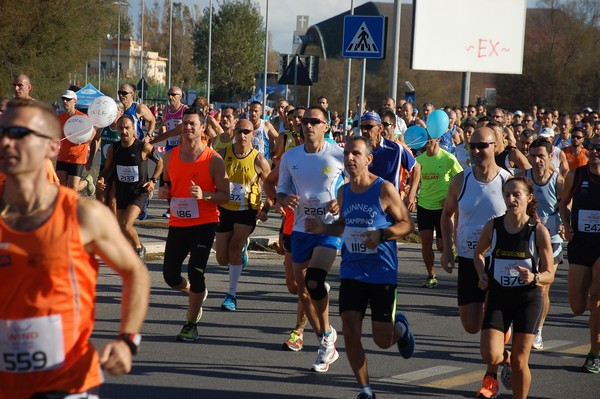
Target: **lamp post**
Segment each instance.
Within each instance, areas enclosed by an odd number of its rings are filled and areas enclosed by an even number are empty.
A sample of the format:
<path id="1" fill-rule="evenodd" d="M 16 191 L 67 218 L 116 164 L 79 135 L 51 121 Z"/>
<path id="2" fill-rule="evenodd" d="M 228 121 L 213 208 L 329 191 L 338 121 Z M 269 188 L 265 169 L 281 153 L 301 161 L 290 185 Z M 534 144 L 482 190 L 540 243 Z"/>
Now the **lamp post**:
<path id="1" fill-rule="evenodd" d="M 140 91 L 140 102 L 144 103 L 143 102 L 144 93 L 143 80 L 144 75 L 143 72 L 143 58 L 144 36 L 144 12 L 145 4 L 144 0 L 142 0 L 141 24 L 140 26 L 141 30 L 141 36 L 140 59 L 140 80 L 142 83 L 142 88 Z"/>
<path id="2" fill-rule="evenodd" d="M 167 91 L 171 86 L 171 75 L 172 53 L 172 35 L 173 5 L 173 1 L 171 0 L 170 3 L 170 12 L 169 17 L 170 15 L 169 30 L 169 47 L 168 68 L 168 86 Z"/>
<path id="3" fill-rule="evenodd" d="M 207 85 L 206 89 L 207 95 L 207 101 L 209 105 L 210 103 L 211 78 L 211 63 L 212 53 L 211 49 L 212 45 L 212 15 L 213 11 L 212 4 L 212 0 L 210 0 L 209 5 L 209 23 L 208 46 L 208 55 L 207 78 Z"/>
<path id="4" fill-rule="evenodd" d="M 265 21 L 266 19 L 265 32 L 265 44 L 264 65 L 263 88 L 263 120 L 266 116 L 267 98 L 267 80 L 268 58 L 268 20 L 269 0 L 266 0 Z"/>

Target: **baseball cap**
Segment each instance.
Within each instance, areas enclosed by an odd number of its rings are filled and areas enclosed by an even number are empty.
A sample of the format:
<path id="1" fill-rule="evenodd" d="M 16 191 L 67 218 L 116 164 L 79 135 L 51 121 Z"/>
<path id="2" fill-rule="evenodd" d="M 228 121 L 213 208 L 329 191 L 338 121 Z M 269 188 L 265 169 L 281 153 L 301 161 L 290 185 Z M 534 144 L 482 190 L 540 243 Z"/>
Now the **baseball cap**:
<path id="1" fill-rule="evenodd" d="M 373 121 L 379 123 L 381 123 L 381 119 L 379 115 L 376 112 L 368 111 L 361 116 L 361 123 L 367 121 Z"/>
<path id="2" fill-rule="evenodd" d="M 519 116 L 523 117 L 521 116 L 523 116 L 523 112 L 519 110 L 518 110 L 514 112 L 514 115 Z"/>
<path id="3" fill-rule="evenodd" d="M 549 128 L 545 127 L 547 128 L 543 128 L 539 134 L 539 137 L 542 138 L 553 138 L 555 135 L 553 129 Z"/>
<path id="4" fill-rule="evenodd" d="M 73 99 L 77 100 L 77 96 L 75 92 L 71 90 L 66 90 L 61 96 L 61 98 Z"/>
<path id="5" fill-rule="evenodd" d="M 581 111 L 585 113 L 590 113 L 594 111 L 589 107 L 586 107 Z"/>

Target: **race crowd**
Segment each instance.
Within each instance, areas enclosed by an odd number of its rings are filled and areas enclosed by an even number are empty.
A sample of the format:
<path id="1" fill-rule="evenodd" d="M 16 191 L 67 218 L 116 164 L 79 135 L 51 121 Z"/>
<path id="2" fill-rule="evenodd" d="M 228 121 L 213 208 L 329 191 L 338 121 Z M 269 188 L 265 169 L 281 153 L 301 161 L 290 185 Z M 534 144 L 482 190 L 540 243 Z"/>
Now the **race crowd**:
<path id="1" fill-rule="evenodd" d="M 381 349 L 396 345 L 403 359 L 412 358 L 416 342 L 407 317 L 396 310 L 399 260 L 396 240 L 418 230 L 424 266 L 424 290 L 438 286 L 437 264 L 447 273 L 458 272 L 457 301 L 461 323 L 468 334 L 480 334 L 481 355 L 487 367 L 477 397 L 496 398 L 501 384 L 517 398 L 527 398 L 532 377 L 528 364 L 531 350 L 543 350 L 543 325 L 550 308 L 550 290 L 558 264 L 568 263 L 568 298 L 575 315 L 590 311 L 590 349 L 581 371 L 600 374 L 600 113 L 588 107 L 573 115 L 536 105 L 525 111 L 475 106 L 435 108 L 430 102 L 417 109 L 413 103 L 386 98 L 376 110 L 357 99 L 357 111 L 345 120 L 330 108 L 324 95 L 311 107 L 294 107 L 281 98 L 270 117 L 263 119 L 263 103 L 253 102 L 243 109 L 228 106 L 216 110 L 201 97 L 188 107 L 178 86 L 168 89 L 168 103 L 159 116 L 136 99 L 136 88 L 128 82 L 119 86 L 116 119 L 83 143 L 72 142 L 63 129 L 70 117 L 86 114 L 77 109 L 77 93 L 68 89 L 60 96 L 64 112 L 57 116 L 52 107 L 31 98 L 32 82 L 23 74 L 13 77 L 14 99 L 2 102 L 0 118 L 0 340 L 0 398 L 98 398 L 103 369 L 114 376 L 129 372 L 141 340 L 140 331 L 148 307 L 149 279 L 145 263 L 146 251 L 137 234 L 134 221 L 145 219 L 149 200 L 155 194 L 164 201 L 169 225 L 163 264 L 164 283 L 188 297 L 188 308 L 176 340 L 186 342 L 198 341 L 203 305 L 208 296 L 205 273 L 213 243 L 218 264 L 228 267 L 229 287 L 220 308 L 234 312 L 239 306 L 236 294 L 244 266 L 248 265 L 248 241 L 258 221 L 266 221 L 271 211 L 283 214 L 280 239 L 288 291 L 297 296 L 296 321 L 282 348 L 300 352 L 309 323 L 320 345 L 310 370 L 324 374 L 338 358 L 336 328 L 330 324 L 328 273 L 341 252 L 339 306 L 345 350 L 359 387 L 358 399 L 376 398 L 369 380 L 366 356 L 361 341 L 362 321 L 370 306 L 373 340 Z M 115 339 L 98 352 L 89 341 L 94 326 L 95 284 L 98 274 L 97 256 L 123 277 L 121 328 Z M 100 156 L 98 177 L 92 175 L 97 152 Z M 568 241 L 568 261 L 563 255 L 563 242 Z M 189 256 L 186 276 L 182 275 L 184 260 Z M 156 165 L 149 174 L 148 159 Z M 444 129 L 433 133 L 441 120 Z"/>

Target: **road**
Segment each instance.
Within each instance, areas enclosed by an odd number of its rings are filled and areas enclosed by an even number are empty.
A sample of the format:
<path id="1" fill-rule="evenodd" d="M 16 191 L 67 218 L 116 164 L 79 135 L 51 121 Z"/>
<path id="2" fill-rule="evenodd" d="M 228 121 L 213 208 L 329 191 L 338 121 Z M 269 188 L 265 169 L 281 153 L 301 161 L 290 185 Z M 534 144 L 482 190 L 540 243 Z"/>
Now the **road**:
<path id="1" fill-rule="evenodd" d="M 298 353 L 282 351 L 281 346 L 295 320 L 295 298 L 286 291 L 281 257 L 273 252 L 251 251 L 249 264 L 243 273 L 238 290 L 238 310 L 234 312 L 221 311 L 220 305 L 227 288 L 227 271 L 211 256 L 207 273 L 207 285 L 210 291 L 199 327 L 201 339 L 193 343 L 175 342 L 175 336 L 183 325 L 186 308 L 186 298 L 167 287 L 162 278 L 160 257 L 148 264 L 152 280 L 150 310 L 143 331 L 144 338 L 131 375 L 117 378 L 108 376 L 101 392 L 104 399 L 131 398 L 157 399 L 170 398 L 274 399 L 285 398 L 355 398 L 358 390 L 345 355 L 338 308 L 338 281 L 339 257 L 328 279 L 331 284 L 331 306 L 332 324 L 341 333 L 338 341 L 339 359 L 325 375 L 308 371 L 316 355 L 317 341 L 309 329 L 305 335 L 305 348 Z M 453 398 L 472 397 L 479 388 L 485 369 L 479 353 L 479 335 L 470 335 L 462 331 L 456 305 L 456 275 L 439 272 L 440 285 L 432 290 L 419 288 L 426 275 L 418 245 L 404 244 L 400 246 L 399 309 L 407 315 L 417 340 L 417 348 L 413 359 L 403 360 L 395 347 L 385 350 L 377 348 L 372 341 L 367 315 L 363 339 L 370 368 L 371 384 L 379 399 L 404 398 Z M 553 305 L 544 330 L 545 350 L 532 353 L 530 364 L 533 376 L 530 398 L 597 398 L 600 387 L 600 376 L 580 373 L 579 369 L 588 350 L 587 316 L 574 316 L 569 308 L 566 296 L 566 264 L 560 266 L 551 293 Z M 98 305 L 96 329 L 93 338 L 98 347 L 117 334 L 119 327 L 119 278 L 107 267 L 102 266 L 98 286 Z M 144 241 L 159 245 L 166 231 L 160 224 L 164 205 L 153 202 L 152 217 L 144 222 L 155 227 L 139 227 Z M 274 222 L 257 229 L 257 235 L 276 232 Z M 500 397 L 511 397 L 502 387 Z"/>

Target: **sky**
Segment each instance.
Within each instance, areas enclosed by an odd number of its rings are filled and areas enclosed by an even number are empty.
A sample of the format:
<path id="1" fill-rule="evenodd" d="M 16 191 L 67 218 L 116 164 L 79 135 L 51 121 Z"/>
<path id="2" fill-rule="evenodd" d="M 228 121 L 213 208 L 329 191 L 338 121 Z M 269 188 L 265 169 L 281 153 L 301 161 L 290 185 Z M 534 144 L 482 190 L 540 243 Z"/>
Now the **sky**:
<path id="1" fill-rule="evenodd" d="M 268 30 L 272 33 L 272 49 L 284 54 L 291 53 L 292 49 L 293 32 L 296 26 L 296 15 L 308 15 L 310 26 L 349 10 L 353 1 L 355 8 L 371 1 L 368 0 L 269 0 Z M 141 0 L 127 0 L 130 6 L 129 14 L 136 25 L 134 30 L 136 36 L 138 31 L 137 26 L 140 22 Z M 209 6 L 209 0 L 173 0 L 191 6 L 198 5 L 201 10 Z M 266 0 L 252 0 L 260 5 L 263 15 L 265 15 Z M 535 6 L 535 0 L 527 0 L 528 7 Z M 394 0 L 376 0 L 376 2 L 387 3 L 394 3 Z M 145 0 L 145 5 L 151 5 L 156 0 Z M 219 0 L 213 0 L 213 8 L 218 5 Z M 412 0 L 402 0 L 403 3 L 412 3 Z M 161 5 L 162 0 L 158 0 Z"/>
<path id="2" fill-rule="evenodd" d="M 313 25 L 322 21 L 349 10 L 351 6 L 351 0 L 269 0 L 268 30 L 272 33 L 272 46 L 273 50 L 283 53 L 291 53 L 292 49 L 293 32 L 296 26 L 296 15 L 307 15 L 309 18 L 309 25 Z M 140 21 L 141 0 L 128 0 L 130 7 L 129 13 L 136 25 L 134 30 L 136 36 L 138 31 L 137 25 Z M 198 5 L 201 10 L 209 6 L 209 0 L 175 0 L 191 6 Z M 259 4 L 264 18 L 265 12 L 265 7 L 267 0 L 254 0 L 254 2 Z M 370 0 L 354 0 L 354 8 L 366 3 Z M 393 0 L 377 0 L 378 2 L 387 3 L 393 3 Z M 154 4 L 154 0 L 145 0 L 146 5 Z M 213 0 L 213 7 L 217 6 L 219 0 Z M 162 5 L 162 0 L 158 1 Z"/>

